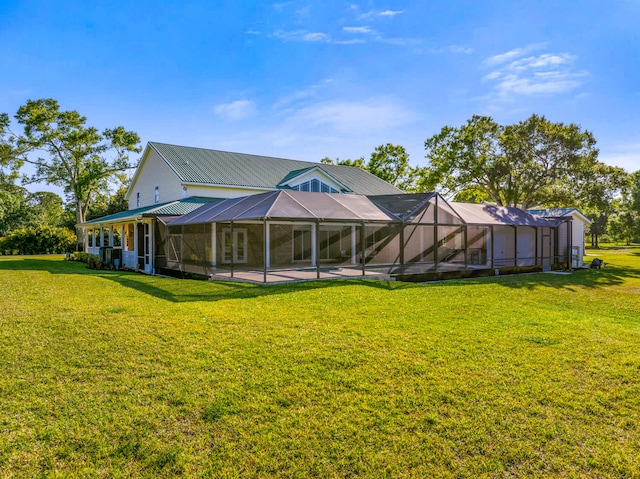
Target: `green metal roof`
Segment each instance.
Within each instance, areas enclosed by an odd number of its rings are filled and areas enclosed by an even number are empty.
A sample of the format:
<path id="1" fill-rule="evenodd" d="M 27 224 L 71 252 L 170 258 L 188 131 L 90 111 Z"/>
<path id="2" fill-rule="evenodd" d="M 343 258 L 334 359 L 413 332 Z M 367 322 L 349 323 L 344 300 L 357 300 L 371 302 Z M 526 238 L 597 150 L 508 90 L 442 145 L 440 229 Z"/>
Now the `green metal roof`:
<path id="1" fill-rule="evenodd" d="M 88 226 L 93 225 L 98 226 L 102 224 L 115 224 L 134 220 L 142 217 L 161 216 L 178 216 L 186 214 L 208 203 L 222 200 L 217 198 L 191 197 L 182 200 L 174 201 L 133 209 L 94 219 L 81 224 L 78 226 Z"/>
<path id="2" fill-rule="evenodd" d="M 157 152 L 184 183 L 234 186 L 271 189 L 277 189 L 281 183 L 304 172 L 311 168 L 316 167 L 356 194 L 371 195 L 398 194 L 402 191 L 372 174 L 360 168 L 341 165 L 329 165 L 318 163 L 206 149 L 180 146 L 154 142 L 149 142 L 149 146 Z"/>

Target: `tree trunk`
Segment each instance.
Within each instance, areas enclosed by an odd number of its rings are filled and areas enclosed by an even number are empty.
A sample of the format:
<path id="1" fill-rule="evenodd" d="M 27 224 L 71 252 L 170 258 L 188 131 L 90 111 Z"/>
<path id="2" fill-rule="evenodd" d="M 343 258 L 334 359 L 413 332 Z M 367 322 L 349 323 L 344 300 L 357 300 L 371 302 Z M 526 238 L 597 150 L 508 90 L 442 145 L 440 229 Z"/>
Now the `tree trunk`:
<path id="1" fill-rule="evenodd" d="M 84 251 L 84 247 L 85 243 L 84 238 L 84 228 L 76 227 L 76 236 L 77 234 L 76 249 L 78 251 Z M 86 215 L 84 211 L 82 202 L 76 201 L 76 224 L 80 224 L 85 222 Z"/>

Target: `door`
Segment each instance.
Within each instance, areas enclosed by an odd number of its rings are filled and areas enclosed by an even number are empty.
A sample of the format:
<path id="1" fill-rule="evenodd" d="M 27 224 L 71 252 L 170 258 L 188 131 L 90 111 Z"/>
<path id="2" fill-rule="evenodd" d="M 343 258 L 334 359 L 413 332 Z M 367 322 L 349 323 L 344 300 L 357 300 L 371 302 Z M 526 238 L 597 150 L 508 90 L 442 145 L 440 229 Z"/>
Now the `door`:
<path id="1" fill-rule="evenodd" d="M 151 252 L 150 247 L 151 243 L 150 232 L 150 225 L 147 223 L 140 223 L 137 225 L 138 233 L 137 251 L 138 263 L 138 268 L 148 272 L 151 270 Z"/>
<path id="2" fill-rule="evenodd" d="M 222 247 L 222 262 L 225 263 L 247 263 L 247 229 L 242 228 L 234 229 L 235 230 L 228 229 L 224 229 L 222 238 L 223 242 Z"/>
<path id="3" fill-rule="evenodd" d="M 293 230 L 293 262 L 310 262 L 312 258 L 312 247 L 311 228 L 299 228 Z"/>

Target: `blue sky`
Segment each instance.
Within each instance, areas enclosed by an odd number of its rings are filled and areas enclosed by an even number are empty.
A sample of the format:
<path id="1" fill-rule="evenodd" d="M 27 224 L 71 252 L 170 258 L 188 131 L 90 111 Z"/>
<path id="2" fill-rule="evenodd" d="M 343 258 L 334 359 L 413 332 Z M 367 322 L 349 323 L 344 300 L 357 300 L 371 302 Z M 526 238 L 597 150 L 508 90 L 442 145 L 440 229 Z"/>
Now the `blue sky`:
<path id="1" fill-rule="evenodd" d="M 634 171 L 640 169 L 640 0 L 522 1 L 290 1 L 268 2 L 230 1 L 84 2 L 0 0 L 0 112 L 12 114 L 28 99 L 55 97 L 64 109 L 74 109 L 88 117 L 88 124 L 103 128 L 121 125 L 138 133 L 143 142 L 154 141 L 314 161 L 326 156 L 344 159 L 370 155 L 376 146 L 389 142 L 405 146 L 413 164 L 425 164 L 423 142 L 446 125 L 460 126 L 474 114 L 489 115 L 502 124 L 515 123 L 537 112 L 553 121 L 576 123 L 596 134 L 601 160 Z"/>

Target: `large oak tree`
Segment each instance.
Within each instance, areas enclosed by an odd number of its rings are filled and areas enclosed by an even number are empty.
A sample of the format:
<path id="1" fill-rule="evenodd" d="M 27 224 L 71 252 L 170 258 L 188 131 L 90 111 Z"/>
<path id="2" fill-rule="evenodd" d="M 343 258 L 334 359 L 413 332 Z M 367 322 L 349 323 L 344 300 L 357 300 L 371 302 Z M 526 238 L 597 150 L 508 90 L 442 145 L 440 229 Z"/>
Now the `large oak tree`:
<path id="1" fill-rule="evenodd" d="M 75 207 L 77 223 L 84 223 L 89 208 L 97 193 L 107 188 L 110 179 L 133 166 L 130 162 L 130 153 L 139 153 L 141 149 L 139 136 L 121 126 L 100 132 L 97 128 L 86 126 L 86 118 L 75 111 L 61 111 L 57 101 L 53 99 L 29 100 L 18 109 L 15 119 L 23 129 L 22 133 L 11 132 L 7 114 L 0 116 L 0 148 L 1 158 L 6 162 L 9 157 L 14 166 L 20 166 L 25 163 L 33 165 L 34 173 L 24 178 L 23 183 L 46 182 L 63 188 Z M 80 244 L 82 239 L 79 234 Z"/>
<path id="2" fill-rule="evenodd" d="M 486 116 L 474 116 L 465 124 L 459 127 L 446 126 L 438 133 L 425 141 L 426 157 L 430 163 L 423 171 L 420 188 L 440 191 L 451 196 L 482 198 L 500 205 L 527 208 L 538 205 L 549 206 L 569 206 L 587 202 L 595 203 L 619 188 L 616 175 L 624 176 L 623 170 L 610 167 L 598 161 L 595 137 L 575 124 L 555 123 L 535 114 L 529 118 L 516 124 L 503 126 Z"/>

